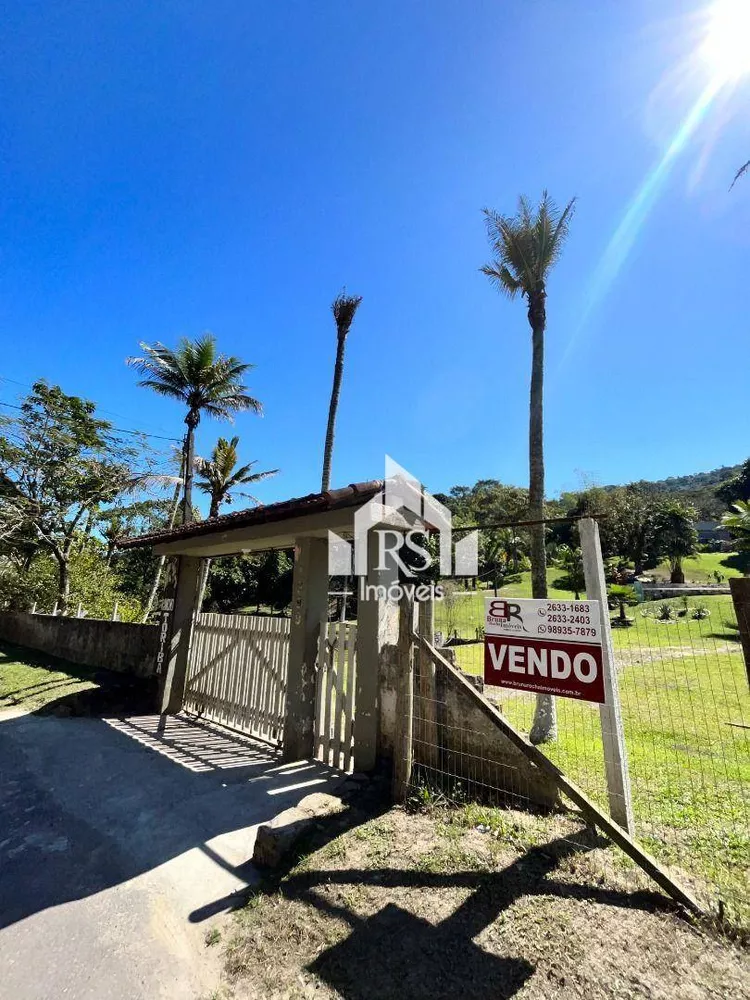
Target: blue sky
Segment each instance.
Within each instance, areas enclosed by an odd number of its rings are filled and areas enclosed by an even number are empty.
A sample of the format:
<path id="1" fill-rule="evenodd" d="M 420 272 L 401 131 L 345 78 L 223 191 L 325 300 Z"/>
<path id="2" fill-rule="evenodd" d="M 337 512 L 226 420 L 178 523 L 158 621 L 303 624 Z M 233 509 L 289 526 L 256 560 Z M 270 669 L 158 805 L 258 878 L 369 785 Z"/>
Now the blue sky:
<path id="1" fill-rule="evenodd" d="M 568 248 L 549 283 L 546 432 L 548 493 L 590 480 L 608 483 L 689 473 L 743 460 L 748 454 L 750 178 L 727 191 L 734 170 L 750 156 L 750 86 L 719 94 L 621 239 L 604 255 L 638 188 L 648 178 L 706 85 L 706 66 L 694 55 L 701 6 L 682 2 L 533 2 L 308 0 L 4 3 L 4 51 L 0 69 L 0 334 L 4 343 L 2 375 L 24 383 L 41 376 L 95 400 L 119 425 L 180 436 L 183 416 L 178 406 L 139 389 L 123 361 L 143 340 L 169 343 L 211 329 L 224 349 L 257 364 L 250 383 L 267 415 L 237 419 L 243 458 L 284 472 L 256 491 L 266 501 L 317 490 L 335 344 L 330 302 L 342 286 L 365 297 L 348 343 L 332 484 L 378 477 L 386 451 L 436 490 L 486 477 L 527 482 L 526 436 L 530 341 L 523 303 L 503 300 L 477 271 L 488 255 L 480 208 L 513 210 L 518 193 L 579 199 Z M 199 452 L 232 428 L 207 420 L 200 427 Z M 4 381 L 0 396 L 10 402 L 21 387 Z"/>

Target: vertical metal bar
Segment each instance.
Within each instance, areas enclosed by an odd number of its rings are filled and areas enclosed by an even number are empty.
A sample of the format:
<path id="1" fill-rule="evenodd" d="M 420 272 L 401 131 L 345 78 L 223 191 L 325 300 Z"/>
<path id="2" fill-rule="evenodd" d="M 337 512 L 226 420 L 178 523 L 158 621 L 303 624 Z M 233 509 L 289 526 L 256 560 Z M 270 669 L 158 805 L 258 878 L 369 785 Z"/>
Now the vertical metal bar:
<path id="1" fill-rule="evenodd" d="M 584 518 L 579 521 L 579 528 L 586 586 L 587 598 L 599 601 L 601 622 L 603 675 L 605 695 L 605 704 L 600 706 L 600 717 L 610 815 L 615 822 L 630 835 L 634 835 L 634 822 L 628 765 L 614 653 L 609 620 L 605 577 L 597 522 L 590 518 Z"/>

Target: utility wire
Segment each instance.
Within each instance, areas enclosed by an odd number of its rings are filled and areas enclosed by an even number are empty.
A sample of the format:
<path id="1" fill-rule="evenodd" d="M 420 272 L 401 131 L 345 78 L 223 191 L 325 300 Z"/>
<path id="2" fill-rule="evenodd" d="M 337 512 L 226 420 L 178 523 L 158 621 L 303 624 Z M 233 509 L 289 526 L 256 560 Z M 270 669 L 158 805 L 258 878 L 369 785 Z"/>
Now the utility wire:
<path id="1" fill-rule="evenodd" d="M 119 432 L 136 436 L 144 436 L 157 439 L 175 442 L 182 444 L 182 439 L 178 438 L 155 434 L 149 432 L 118 427 L 112 425 L 112 429 Z M 23 407 L 19 405 L 0 401 L 0 406 L 11 408 L 22 411 Z"/>
<path id="2" fill-rule="evenodd" d="M 124 433 L 137 434 L 142 434 L 154 438 L 182 443 L 182 439 L 139 430 L 135 431 L 117 427 L 112 428 Z M 6 376 L 0 375 L 0 381 L 12 383 L 21 387 L 29 389 L 34 388 L 29 384 Z M 96 404 L 99 412 L 111 415 L 117 417 L 122 417 L 122 415 L 104 408 Z M 4 403 L 0 403 L 0 405 L 9 406 L 13 406 L 13 404 Z M 15 408 L 21 408 L 16 406 Z"/>

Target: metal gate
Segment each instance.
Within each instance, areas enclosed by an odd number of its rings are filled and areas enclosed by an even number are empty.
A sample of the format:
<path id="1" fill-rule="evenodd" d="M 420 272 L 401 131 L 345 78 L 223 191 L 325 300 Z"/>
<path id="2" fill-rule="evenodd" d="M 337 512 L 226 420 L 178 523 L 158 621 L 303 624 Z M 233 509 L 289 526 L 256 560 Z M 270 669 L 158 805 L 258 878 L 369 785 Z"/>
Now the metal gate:
<path id="1" fill-rule="evenodd" d="M 215 722 L 243 731 L 272 743 L 280 744 L 283 736 L 290 626 L 290 619 L 242 615 L 200 614 L 194 627 L 185 703 L 185 708 Z"/>

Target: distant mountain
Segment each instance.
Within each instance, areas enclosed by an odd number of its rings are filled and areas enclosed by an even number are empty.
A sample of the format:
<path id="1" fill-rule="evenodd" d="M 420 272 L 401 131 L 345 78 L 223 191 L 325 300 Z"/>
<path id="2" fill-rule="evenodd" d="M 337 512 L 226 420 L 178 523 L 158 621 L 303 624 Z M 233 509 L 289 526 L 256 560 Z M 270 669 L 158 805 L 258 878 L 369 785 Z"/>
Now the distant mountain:
<path id="1" fill-rule="evenodd" d="M 680 499 L 691 503 L 698 509 L 700 519 L 717 520 L 726 512 L 726 507 L 715 495 L 716 487 L 739 474 L 742 465 L 738 464 L 733 466 L 724 466 L 711 471 L 653 481 L 642 480 L 635 484 L 643 489 L 654 493 L 678 495 Z M 605 489 L 615 488 L 610 486 Z"/>

